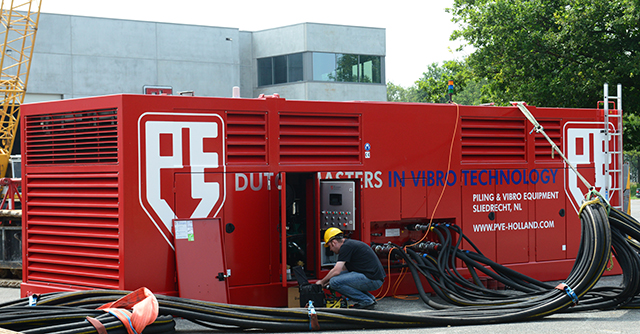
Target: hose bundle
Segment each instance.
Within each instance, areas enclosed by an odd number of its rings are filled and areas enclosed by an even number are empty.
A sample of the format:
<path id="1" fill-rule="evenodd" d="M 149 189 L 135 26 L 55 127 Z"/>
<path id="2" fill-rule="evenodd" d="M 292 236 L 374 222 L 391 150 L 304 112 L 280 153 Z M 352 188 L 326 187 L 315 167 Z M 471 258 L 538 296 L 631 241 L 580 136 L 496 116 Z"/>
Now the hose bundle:
<path id="1" fill-rule="evenodd" d="M 606 207 L 597 199 L 583 205 L 580 214 L 582 229 L 580 247 L 574 266 L 564 283 L 555 286 L 540 282 L 487 259 L 462 232 L 457 225 L 437 224 L 433 229 L 440 241 L 437 247 L 417 248 L 389 248 L 393 255 L 404 260 L 413 275 L 421 299 L 434 310 L 409 314 L 395 314 L 383 312 L 351 309 L 317 308 L 314 312 L 321 330 L 341 330 L 371 328 L 397 328 L 498 323 L 532 320 L 558 312 L 567 312 L 624 307 L 640 307 L 640 300 L 636 297 L 640 288 L 640 257 L 637 253 L 640 249 L 640 224 L 631 217 L 619 211 Z M 86 319 L 87 315 L 99 319 L 108 333 L 127 333 L 125 326 L 113 316 L 95 308 L 126 295 L 126 291 L 93 290 L 89 291 L 44 294 L 39 296 L 36 306 L 31 306 L 28 297 L 0 305 L 0 327 L 31 334 L 40 333 L 99 333 Z M 285 309 L 222 304 L 158 295 L 159 317 L 145 329 L 144 333 L 173 333 L 175 324 L 173 317 L 180 317 L 210 328 L 227 331 L 258 329 L 273 331 L 310 331 L 310 311 L 303 309 Z M 623 271 L 623 283 L 621 287 L 593 288 L 605 269 L 613 252 Z M 485 288 L 480 281 L 480 275 L 488 276 L 508 286 L 511 290 L 499 291 Z M 456 261 L 462 261 L 469 269 L 472 281 L 467 280 L 456 270 Z M 437 300 L 427 295 L 420 280 L 423 276 L 437 296 Z M 464 238 L 472 245 L 473 251 L 459 249 Z"/>
<path id="2" fill-rule="evenodd" d="M 410 248 L 394 247 L 391 254 L 404 261 L 411 271 L 421 299 L 428 305 L 443 312 L 470 315 L 480 310 L 496 319 L 494 315 L 504 309 L 514 311 L 529 311 L 519 313 L 517 320 L 526 320 L 558 312 L 569 312 L 614 309 L 622 307 L 640 307 L 640 300 L 637 296 L 640 292 L 640 242 L 640 224 L 632 217 L 613 208 L 600 204 L 598 199 L 584 205 L 580 213 L 582 228 L 580 249 L 572 271 L 564 283 L 554 286 L 533 279 L 494 262 L 484 256 L 462 232 L 458 226 L 447 224 L 435 224 L 432 230 L 441 242 L 428 253 L 419 253 Z M 603 287 L 593 288 L 611 259 L 613 255 L 622 269 L 622 285 L 618 287 Z M 478 271 L 510 288 L 505 292 L 485 288 L 480 280 Z M 438 297 L 438 302 L 425 294 L 420 279 L 422 275 Z M 461 261 L 467 267 L 472 278 L 471 283 L 457 271 L 456 261 Z M 459 246 L 462 239 L 466 239 L 475 251 L 461 250 Z M 453 244 L 452 233 L 456 233 L 461 237 Z M 558 292 L 562 292 L 563 301 L 556 300 Z M 466 311 L 475 307 L 470 314 Z M 567 297 L 572 300 L 566 304 Z"/>

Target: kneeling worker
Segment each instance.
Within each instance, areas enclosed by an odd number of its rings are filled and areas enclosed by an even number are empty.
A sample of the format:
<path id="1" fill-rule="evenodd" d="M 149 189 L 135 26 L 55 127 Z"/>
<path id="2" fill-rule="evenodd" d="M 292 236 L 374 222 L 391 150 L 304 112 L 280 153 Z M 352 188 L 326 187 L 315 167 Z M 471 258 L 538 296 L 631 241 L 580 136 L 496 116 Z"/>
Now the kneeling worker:
<path id="1" fill-rule="evenodd" d="M 346 239 L 343 233 L 340 229 L 332 227 L 326 230 L 324 234 L 325 247 L 329 247 L 331 251 L 338 254 L 338 259 L 335 265 L 324 278 L 315 283 L 324 286 L 328 284 L 334 290 L 356 302 L 356 304 L 351 307 L 363 309 L 373 309 L 377 303 L 374 296 L 370 292 L 378 289 L 383 285 L 385 276 L 384 269 L 380 261 L 370 246 L 363 242 L 358 240 Z"/>

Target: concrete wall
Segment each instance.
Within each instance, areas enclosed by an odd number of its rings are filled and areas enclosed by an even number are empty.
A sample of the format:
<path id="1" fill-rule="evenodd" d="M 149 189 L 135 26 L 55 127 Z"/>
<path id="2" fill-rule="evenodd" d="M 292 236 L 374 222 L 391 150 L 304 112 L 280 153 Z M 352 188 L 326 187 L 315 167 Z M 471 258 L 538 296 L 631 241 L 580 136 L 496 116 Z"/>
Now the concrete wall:
<path id="1" fill-rule="evenodd" d="M 321 82 L 309 82 L 307 85 L 307 90 L 308 94 L 306 99 L 311 100 L 340 101 L 386 101 L 386 84 L 368 84 Z"/>
<path id="2" fill-rule="evenodd" d="M 260 58 L 307 51 L 305 46 L 306 44 L 306 36 L 305 32 L 307 24 L 298 24 L 295 25 L 253 32 L 253 55 L 255 59 Z"/>
<path id="3" fill-rule="evenodd" d="M 275 93 L 286 99 L 297 100 L 344 101 L 386 101 L 386 85 L 382 84 L 365 84 L 351 83 L 329 82 L 298 82 L 296 83 L 275 85 L 259 87 L 255 88 L 256 96 L 260 94 L 271 95 Z"/>
<path id="4" fill-rule="evenodd" d="M 28 93 L 45 94 L 59 94 L 67 98 L 123 93 L 142 93 L 142 87 L 146 85 L 172 86 L 174 93 L 192 89 L 198 96 L 231 96 L 232 86 L 240 86 L 239 30 L 234 28 L 224 28 L 83 17 L 41 13 L 40 20 L 28 86 Z"/>
<path id="5" fill-rule="evenodd" d="M 306 30 L 307 50 L 317 52 L 327 52 L 386 56 L 386 30 L 381 28 L 370 28 L 349 26 L 307 23 Z"/>
<path id="6" fill-rule="evenodd" d="M 304 59 L 305 82 L 299 82 L 258 87 L 256 74 L 253 78 L 254 96 L 261 94 L 270 95 L 277 92 L 281 97 L 289 99 L 322 100 L 331 101 L 357 100 L 368 101 L 386 101 L 386 84 L 384 58 L 386 54 L 386 30 L 381 28 L 371 28 L 313 23 L 304 23 L 254 32 L 252 44 L 255 59 L 302 52 L 309 52 Z M 382 84 L 368 84 L 312 81 L 312 61 L 310 52 L 322 52 L 373 55 L 382 56 Z M 257 73 L 257 60 L 253 62 L 253 73 Z"/>
<path id="7" fill-rule="evenodd" d="M 302 23 L 294 25 L 253 32 L 254 58 L 260 58 L 307 51 L 375 55 L 386 56 L 386 30 L 381 28 L 371 28 L 313 23 Z"/>
<path id="8" fill-rule="evenodd" d="M 69 98 L 73 96 L 73 75 L 71 51 L 71 17 L 56 15 L 53 16 L 42 13 L 40 16 L 39 27 L 37 32 L 27 87 L 27 97 L 30 93 L 45 94 L 56 94 L 61 95 L 65 98 Z"/>
<path id="9" fill-rule="evenodd" d="M 186 25 L 41 13 L 28 85 L 26 101 L 40 101 L 48 97 L 64 99 L 91 96 L 126 93 L 140 94 L 146 85 L 171 86 L 175 94 L 181 91 L 194 91 L 196 96 L 232 97 L 232 86 L 240 86 L 241 97 L 256 97 L 260 94 L 278 93 L 287 99 L 348 100 L 386 100 L 383 65 L 383 84 L 311 82 L 311 52 L 352 53 L 385 56 L 385 29 L 306 23 L 254 32 L 247 32 L 232 28 Z M 257 59 L 261 58 L 307 51 L 304 61 L 306 81 L 257 88 Z"/>
<path id="10" fill-rule="evenodd" d="M 253 40 L 253 33 L 249 32 L 241 31 L 239 33 L 239 50 L 240 72 L 240 91 L 242 97 L 255 97 L 253 92 L 254 84 L 254 77 L 258 78 L 254 71 L 254 64 L 252 40 Z"/>
<path id="11" fill-rule="evenodd" d="M 306 83 L 302 82 L 297 82 L 299 83 L 284 84 L 259 87 L 254 90 L 257 97 L 261 94 L 268 95 L 272 95 L 277 93 L 281 97 L 288 99 L 292 99 L 307 100 L 307 87 Z"/>

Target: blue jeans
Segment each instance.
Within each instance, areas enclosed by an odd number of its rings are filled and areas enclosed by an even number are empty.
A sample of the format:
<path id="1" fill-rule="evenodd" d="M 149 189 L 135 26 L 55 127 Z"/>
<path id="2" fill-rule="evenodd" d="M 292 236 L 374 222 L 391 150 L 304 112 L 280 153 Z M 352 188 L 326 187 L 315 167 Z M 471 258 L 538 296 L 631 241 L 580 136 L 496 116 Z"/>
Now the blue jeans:
<path id="1" fill-rule="evenodd" d="M 384 280 L 372 280 L 366 277 L 364 274 L 356 272 L 344 272 L 331 278 L 329 282 L 330 288 L 336 291 L 361 305 L 365 306 L 373 304 L 375 301 L 375 297 L 368 291 L 373 291 L 379 289 L 383 284 Z"/>

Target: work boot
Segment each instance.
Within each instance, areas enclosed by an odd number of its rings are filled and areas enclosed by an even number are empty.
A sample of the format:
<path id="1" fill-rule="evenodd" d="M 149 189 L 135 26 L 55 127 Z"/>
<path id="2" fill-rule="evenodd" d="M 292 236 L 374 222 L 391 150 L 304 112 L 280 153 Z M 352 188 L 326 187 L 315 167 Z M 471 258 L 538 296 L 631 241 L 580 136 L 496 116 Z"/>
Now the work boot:
<path id="1" fill-rule="evenodd" d="M 351 308 L 357 309 L 361 309 L 372 310 L 376 307 L 377 303 L 378 302 L 374 300 L 374 302 L 370 304 L 366 305 L 364 305 L 357 303 L 351 306 Z"/>

